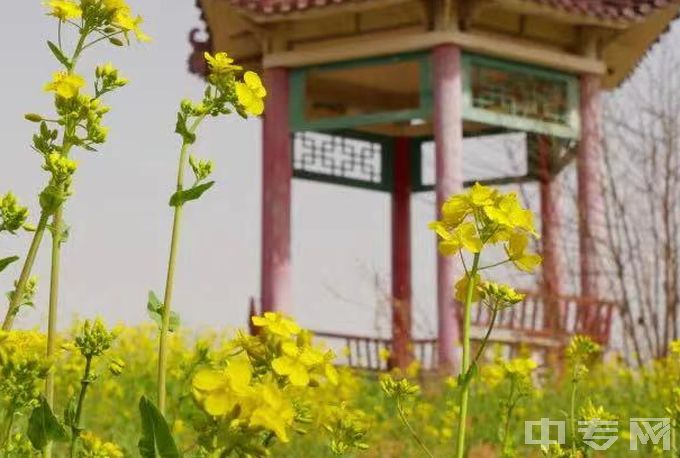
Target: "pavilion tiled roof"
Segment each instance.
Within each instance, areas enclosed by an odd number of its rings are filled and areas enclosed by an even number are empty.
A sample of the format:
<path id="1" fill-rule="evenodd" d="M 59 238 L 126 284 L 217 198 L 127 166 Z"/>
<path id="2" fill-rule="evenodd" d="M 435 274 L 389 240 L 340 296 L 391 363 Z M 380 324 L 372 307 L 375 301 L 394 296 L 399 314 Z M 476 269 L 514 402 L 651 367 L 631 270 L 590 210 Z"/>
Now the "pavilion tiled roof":
<path id="1" fill-rule="evenodd" d="M 643 18 L 656 9 L 662 8 L 673 2 L 673 0 L 527 0 L 535 3 L 553 7 L 570 13 L 586 15 L 611 20 L 635 21 Z M 373 0 L 228 0 L 236 7 L 262 14 L 279 14 L 325 7 L 332 5 L 365 2 L 369 2 Z"/>

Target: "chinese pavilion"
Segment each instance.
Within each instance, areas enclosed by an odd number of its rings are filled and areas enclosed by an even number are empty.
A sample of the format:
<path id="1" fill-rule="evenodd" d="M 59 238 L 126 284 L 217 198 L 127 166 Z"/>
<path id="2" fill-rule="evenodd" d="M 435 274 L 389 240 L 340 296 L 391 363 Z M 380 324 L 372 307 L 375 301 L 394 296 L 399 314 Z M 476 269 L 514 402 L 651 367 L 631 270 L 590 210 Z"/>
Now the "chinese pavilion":
<path id="1" fill-rule="evenodd" d="M 598 277 L 598 245 L 604 225 L 603 202 L 600 185 L 601 93 L 621 84 L 680 11 L 680 0 L 198 0 L 206 26 L 208 41 L 198 41 L 192 31 L 191 71 L 204 74 L 203 51 L 226 51 L 245 66 L 262 72 L 269 92 L 263 125 L 261 309 L 291 312 L 291 178 L 308 179 L 390 193 L 392 201 L 392 340 L 326 334 L 345 339 L 351 350 L 349 362 L 375 369 L 383 368 L 377 354 L 380 347 L 392 349 L 392 364 L 404 366 L 415 356 L 447 368 L 454 365 L 459 330 L 458 309 L 452 297 L 452 283 L 461 274 L 457 259 L 437 257 L 438 338 L 413 342 L 411 332 L 411 289 L 410 194 L 434 189 L 438 210 L 445 199 L 469 184 L 462 173 L 464 137 L 513 132 L 526 132 L 528 170 L 524 176 L 499 176 L 485 181 L 488 185 L 538 181 L 540 189 L 543 267 L 540 293 L 531 294 L 523 305 L 504 313 L 493 339 L 515 348 L 523 343 L 543 350 L 564 344 L 563 337 L 579 331 L 607 343 L 614 305 L 607 302 Z M 559 214 L 555 177 L 575 159 L 578 184 L 580 295 L 573 297 L 563 295 L 558 244 Z M 426 182 L 422 172 L 423 144 L 435 142 L 435 182 Z M 488 319 L 480 307 L 473 323 L 481 334 Z"/>

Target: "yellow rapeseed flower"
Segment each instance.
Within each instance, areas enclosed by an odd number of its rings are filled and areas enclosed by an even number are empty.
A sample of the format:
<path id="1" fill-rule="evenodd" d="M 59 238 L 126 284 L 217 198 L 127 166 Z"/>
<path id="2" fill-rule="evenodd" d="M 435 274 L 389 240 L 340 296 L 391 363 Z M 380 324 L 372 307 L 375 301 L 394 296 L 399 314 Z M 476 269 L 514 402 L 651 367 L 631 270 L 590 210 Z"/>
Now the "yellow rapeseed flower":
<path id="1" fill-rule="evenodd" d="M 278 387 L 275 383 L 264 383 L 258 385 L 253 399 L 257 399 L 257 403 L 250 417 L 250 426 L 260 426 L 273 431 L 281 442 L 288 442 L 287 428 L 291 426 L 295 416 L 295 412 L 291 403 Z"/>
<path id="2" fill-rule="evenodd" d="M 530 378 L 532 373 L 537 367 L 537 363 L 533 359 L 529 358 L 515 358 L 505 363 L 504 367 L 507 374 L 511 376 L 515 376 L 525 378 Z"/>
<path id="3" fill-rule="evenodd" d="M 48 83 L 44 86 L 44 90 L 50 92 L 54 92 L 61 97 L 68 99 L 75 97 L 79 91 L 85 84 L 85 79 L 76 74 L 70 74 L 65 71 L 54 72 L 52 81 Z"/>
<path id="4" fill-rule="evenodd" d="M 131 9 L 125 0 L 102 0 L 102 3 L 107 10 L 112 11 L 119 9 Z"/>
<path id="5" fill-rule="evenodd" d="M 90 432 L 86 431 L 81 433 L 80 438 L 82 442 L 82 449 L 79 456 L 83 458 L 123 458 L 124 454 L 121 448 L 113 442 L 107 442 Z"/>
<path id="6" fill-rule="evenodd" d="M 264 329 L 268 332 L 275 335 L 286 338 L 292 334 L 296 334 L 300 333 L 301 329 L 294 321 L 274 312 L 265 312 L 263 316 L 256 316 L 252 317 L 252 322 L 256 327 L 260 327 Z"/>
<path id="7" fill-rule="evenodd" d="M 61 20 L 75 19 L 82 16 L 82 10 L 79 5 L 79 4 L 71 0 L 51 0 L 45 5 L 51 9 L 49 15 L 59 18 Z"/>
<path id="8" fill-rule="evenodd" d="M 458 226 L 452 231 L 448 231 L 443 223 L 439 221 L 434 221 L 428 226 L 432 229 L 443 239 L 439 245 L 439 249 L 442 254 L 446 256 L 456 255 L 463 247 L 473 253 L 478 253 L 482 248 L 482 242 L 478 235 L 475 225 L 471 222 L 464 223 Z"/>
<path id="9" fill-rule="evenodd" d="M 504 379 L 505 373 L 504 368 L 502 363 L 497 361 L 491 364 L 484 365 L 481 370 L 481 379 L 484 384 L 487 387 L 492 389 L 499 385 Z"/>
<path id="10" fill-rule="evenodd" d="M 264 110 L 264 99 L 267 93 L 259 76 L 255 72 L 247 71 L 243 76 L 243 82 L 237 82 L 235 87 L 238 100 L 241 105 L 246 112 L 252 115 L 258 116 L 262 114 Z"/>
<path id="11" fill-rule="evenodd" d="M 669 343 L 669 350 L 671 354 L 676 355 L 680 355 L 680 340 L 675 340 Z"/>
<path id="12" fill-rule="evenodd" d="M 516 304 L 524 299 L 525 295 L 516 291 L 515 289 L 506 284 L 502 284 L 489 281 L 484 283 L 479 286 L 483 298 L 488 300 L 494 307 L 500 306 L 501 307 L 505 307 Z"/>
<path id="13" fill-rule="evenodd" d="M 484 207 L 484 211 L 487 217 L 492 221 L 504 227 L 513 229 L 518 228 L 523 229 L 530 233 L 536 235 L 536 232 L 533 221 L 533 215 L 531 211 L 522 207 L 515 192 L 502 195 L 494 205 L 488 205 Z"/>
<path id="14" fill-rule="evenodd" d="M 514 233 L 510 238 L 507 247 L 507 253 L 510 259 L 515 265 L 519 269 L 526 272 L 532 272 L 541 263 L 542 259 L 539 254 L 526 253 L 526 249 L 528 244 L 528 236 L 523 233 Z"/>
<path id="15" fill-rule="evenodd" d="M 468 284 L 469 284 L 469 279 L 468 275 L 464 275 L 461 279 L 456 282 L 455 287 L 455 299 L 461 302 L 465 302 L 466 300 Z M 479 274 L 475 274 L 475 287 L 472 293 L 472 303 L 479 301 L 481 297 L 481 294 L 479 286 L 481 283 L 481 278 Z"/>
<path id="16" fill-rule="evenodd" d="M 235 359 L 223 370 L 201 369 L 193 376 L 192 385 L 195 398 L 208 415 L 221 416 L 228 413 L 249 394 L 251 389 L 250 384 L 252 377 L 252 367 L 246 359 Z"/>
<path id="17" fill-rule="evenodd" d="M 218 52 L 213 56 L 209 53 L 205 51 L 204 57 L 209 67 L 211 73 L 215 75 L 223 75 L 228 74 L 234 71 L 238 71 L 242 70 L 242 67 L 238 65 L 234 65 L 234 59 L 230 58 L 226 52 Z"/>
<path id="18" fill-rule="evenodd" d="M 464 220 L 466 216 L 477 210 L 494 204 L 497 191 L 492 188 L 476 183 L 468 192 L 452 196 L 442 205 L 442 222 L 450 229 L 457 227 Z"/>
<path id="19" fill-rule="evenodd" d="M 275 359 L 272 363 L 272 367 L 276 373 L 283 376 L 287 376 L 291 384 L 295 386 L 307 386 L 310 380 L 310 368 L 325 363 L 324 355 L 316 349 L 311 347 L 305 347 L 301 348 L 292 342 L 283 342 L 282 347 L 283 355 Z"/>
<path id="20" fill-rule="evenodd" d="M 391 354 L 389 350 L 386 348 L 381 348 L 379 351 L 379 357 L 381 361 L 387 362 L 389 359 Z"/>
<path id="21" fill-rule="evenodd" d="M 140 16 L 133 16 L 133 15 L 129 7 L 119 7 L 115 9 L 113 17 L 113 24 L 117 26 L 122 30 L 126 32 L 132 31 L 135 35 L 138 41 L 143 42 L 147 42 L 152 41 L 150 37 L 142 31 L 140 26 L 143 22 L 143 18 Z"/>

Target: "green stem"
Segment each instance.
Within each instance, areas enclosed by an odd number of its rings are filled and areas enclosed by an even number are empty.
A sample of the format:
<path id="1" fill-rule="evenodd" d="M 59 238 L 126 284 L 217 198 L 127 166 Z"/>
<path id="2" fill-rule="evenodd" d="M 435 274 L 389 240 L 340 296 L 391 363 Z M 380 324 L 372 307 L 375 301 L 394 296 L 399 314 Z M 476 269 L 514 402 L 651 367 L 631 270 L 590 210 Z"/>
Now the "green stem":
<path id="1" fill-rule="evenodd" d="M 570 423 L 572 448 L 572 452 L 575 453 L 576 451 L 576 413 L 575 415 L 576 407 L 577 381 L 575 378 L 572 378 L 572 386 L 570 400 Z"/>
<path id="2" fill-rule="evenodd" d="M 56 350 L 57 336 L 57 318 L 60 270 L 61 245 L 62 241 L 63 223 L 63 204 L 56 210 L 52 220 L 52 245 L 51 262 L 48 321 L 47 344 L 46 353 L 48 360 L 52 358 Z M 52 407 L 54 402 L 55 384 L 54 367 L 47 374 L 45 384 L 45 397 L 48 404 Z M 48 442 L 43 452 L 43 458 L 49 458 L 52 456 L 52 443 Z"/>
<path id="3" fill-rule="evenodd" d="M 115 37 L 115 36 L 124 33 L 120 31 L 117 31 L 117 32 L 102 36 L 102 37 L 98 38 L 87 44 L 82 47 L 83 50 L 88 48 L 104 40 L 109 39 Z"/>
<path id="4" fill-rule="evenodd" d="M 429 458 L 434 458 L 434 456 L 413 428 L 409 422 L 404 412 L 401 404 L 401 400 L 397 397 L 396 402 L 397 410 L 401 421 L 407 429 L 413 438 Z"/>
<path id="5" fill-rule="evenodd" d="M 13 427 L 14 416 L 15 410 L 13 409 L 9 409 L 5 416 L 3 424 L 4 427 L 2 433 L 2 440 L 0 443 L 0 450 L 2 450 L 9 440 L 11 436 L 12 427 Z"/>
<path id="6" fill-rule="evenodd" d="M 677 442 L 677 421 L 674 417 L 671 420 L 671 447 L 673 455 L 678 453 Z"/>
<path id="7" fill-rule="evenodd" d="M 479 268 L 480 271 L 503 265 L 511 261 L 510 259 L 506 259 L 506 260 L 495 263 L 490 265 L 484 266 Z"/>
<path id="8" fill-rule="evenodd" d="M 47 224 L 49 215 L 42 211 L 39 222 L 35 232 L 14 291 L 10 299 L 10 302 L 2 326 L 2 331 L 8 331 L 12 329 L 15 318 L 20 308 L 26 285 L 30 277 L 37 253 L 41 243 Z"/>
<path id="9" fill-rule="evenodd" d="M 64 203 L 62 202 L 54 213 L 52 221 L 52 240 L 51 261 L 48 321 L 47 346 L 46 353 L 49 360 L 54 354 L 56 349 L 60 270 L 61 248 L 63 233 L 63 211 Z M 89 32 L 85 27 L 80 32 L 80 37 L 73 54 L 70 67 L 67 69 L 69 74 L 73 74 L 79 57 L 84 49 L 84 43 Z M 72 146 L 70 139 L 75 133 L 77 125 L 70 121 L 66 126 L 63 138 L 61 151 L 63 156 L 68 157 Z M 48 404 L 52 407 L 54 402 L 55 385 L 54 378 L 54 373 L 51 369 L 47 374 L 45 388 L 45 397 Z M 50 458 L 52 454 L 51 443 L 48 443 L 44 451 L 44 458 Z"/>
<path id="10" fill-rule="evenodd" d="M 41 243 L 48 222 L 49 214 L 42 210 L 38 225 L 35 232 L 13 295 L 3 321 L 2 330 L 7 331 L 11 330 L 13 326 L 14 320 L 19 309 L 26 285 L 30 277 L 37 253 Z M 89 33 L 88 29 L 84 27 L 80 32 L 80 37 L 73 54 L 71 61 L 71 65 L 68 71 L 72 73 L 81 54 L 86 37 Z M 71 147 L 65 141 L 62 145 L 62 154 L 67 155 Z"/>
<path id="11" fill-rule="evenodd" d="M 47 343 L 46 355 L 49 360 L 55 352 L 56 348 L 57 305 L 58 301 L 61 242 L 62 222 L 62 207 L 60 206 L 55 213 L 53 217 L 51 266 L 50 279 Z M 46 402 L 52 407 L 54 404 L 55 381 L 54 376 L 54 367 L 47 372 L 45 384 L 45 394 Z M 52 456 L 52 443 L 48 442 L 43 451 L 43 458 L 49 458 Z"/>
<path id="12" fill-rule="evenodd" d="M 471 309 L 475 284 L 475 278 L 478 271 L 480 259 L 480 253 L 475 253 L 473 260 L 473 264 L 468 276 L 468 282 L 464 307 L 463 340 L 463 352 L 461 374 L 468 374 L 470 366 L 470 339 L 471 317 Z M 460 416 L 458 429 L 456 458 L 463 458 L 465 449 L 465 441 L 470 379 L 466 376 L 461 389 L 459 406 L 460 408 Z"/>
<path id="13" fill-rule="evenodd" d="M 71 429 L 71 434 L 70 457 L 75 458 L 77 450 L 77 443 L 82 429 L 80 424 L 83 410 L 84 402 L 88 387 L 91 382 L 90 377 L 92 357 L 90 356 L 86 358 L 86 364 L 83 378 L 81 381 L 81 388 L 78 399 L 77 406 Z"/>
<path id="14" fill-rule="evenodd" d="M 511 419 L 515 404 L 513 400 L 515 388 L 515 381 L 513 378 L 511 381 L 510 392 L 509 394 L 503 433 L 502 448 L 504 455 L 508 449 L 509 436 Z"/>
<path id="15" fill-rule="evenodd" d="M 51 267 L 50 282 L 48 322 L 47 345 L 47 359 L 51 358 L 54 354 L 56 349 L 57 333 L 57 316 L 60 270 L 60 261 L 63 225 L 63 208 L 61 205 L 56 211 L 53 217 Z M 45 396 L 48 404 L 52 407 L 54 399 L 54 373 L 51 369 L 47 374 L 46 381 Z"/>
<path id="16" fill-rule="evenodd" d="M 166 381 L 168 350 L 168 337 L 169 331 L 171 310 L 174 288 L 174 281 L 182 215 L 184 206 L 180 204 L 174 207 L 174 212 L 169 256 L 163 304 L 163 312 L 159 340 L 158 360 L 157 383 L 157 396 L 158 408 L 161 413 L 165 415 L 166 403 Z M 182 144 L 179 161 L 176 190 L 182 192 L 184 184 L 184 173 L 187 161 L 189 144 L 185 139 Z M 198 117 L 188 129 L 189 133 L 193 134 L 200 123 L 206 117 L 203 115 Z"/>
<path id="17" fill-rule="evenodd" d="M 498 307 L 494 307 L 492 313 L 489 325 L 484 337 L 473 360 L 473 364 L 477 365 L 483 354 L 485 348 L 487 344 L 496 321 L 498 313 L 499 312 Z"/>

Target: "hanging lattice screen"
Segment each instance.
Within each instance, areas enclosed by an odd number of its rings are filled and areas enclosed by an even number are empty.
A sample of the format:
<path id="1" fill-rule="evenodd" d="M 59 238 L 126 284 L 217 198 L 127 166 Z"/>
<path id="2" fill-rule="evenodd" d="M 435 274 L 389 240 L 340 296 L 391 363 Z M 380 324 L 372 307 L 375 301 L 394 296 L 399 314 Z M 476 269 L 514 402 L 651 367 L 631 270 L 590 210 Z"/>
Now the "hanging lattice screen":
<path id="1" fill-rule="evenodd" d="M 331 183 L 371 189 L 387 191 L 391 189 L 392 175 L 390 162 L 392 144 L 391 140 L 385 137 L 353 134 L 332 134 L 313 132 L 298 132 L 293 134 L 293 175 L 298 178 L 302 178 Z"/>
<path id="2" fill-rule="evenodd" d="M 578 115 L 578 80 L 573 76 L 549 70 L 472 55 L 465 55 L 463 60 L 464 78 L 464 119 L 524 131 L 551 135 L 564 138 L 575 138 L 579 136 Z"/>

